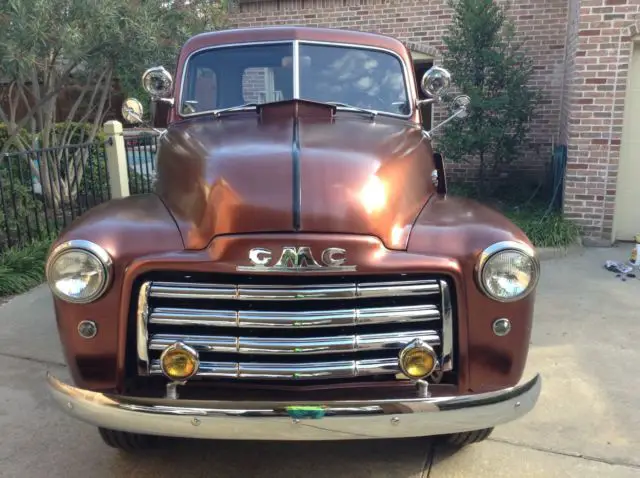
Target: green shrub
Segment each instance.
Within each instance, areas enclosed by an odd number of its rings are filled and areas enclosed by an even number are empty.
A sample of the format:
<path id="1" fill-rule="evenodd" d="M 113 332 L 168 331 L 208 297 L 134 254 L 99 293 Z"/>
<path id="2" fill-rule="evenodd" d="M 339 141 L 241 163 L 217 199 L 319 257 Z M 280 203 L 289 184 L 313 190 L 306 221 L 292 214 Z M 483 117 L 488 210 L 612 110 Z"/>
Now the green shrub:
<path id="1" fill-rule="evenodd" d="M 153 180 L 129 167 L 129 178 L 130 194 L 140 194 L 150 192 L 154 190 Z"/>
<path id="2" fill-rule="evenodd" d="M 93 127 L 93 123 L 64 122 L 56 124 L 53 131 L 55 141 L 51 145 L 51 147 L 65 146 L 68 145 L 83 144 L 89 142 L 90 134 Z M 100 127 L 93 141 L 105 142 L 106 136 Z M 69 128 L 72 133 L 63 146 L 57 142 L 63 140 L 62 136 L 68 128 Z M 37 133 L 35 136 L 40 142 L 42 139 L 41 133 Z"/>
<path id="3" fill-rule="evenodd" d="M 479 196 L 477 188 L 472 183 L 452 183 L 449 188 L 449 194 L 456 196 L 461 196 L 475 199 L 491 207 L 500 211 L 515 224 L 522 229 L 536 247 L 566 247 L 575 243 L 580 235 L 579 227 L 556 212 L 548 212 L 548 203 L 540 198 L 551 197 L 544 187 L 536 187 L 535 183 L 528 184 L 524 181 L 517 181 L 518 187 L 497 188 L 490 197 Z"/>
<path id="4" fill-rule="evenodd" d="M 55 147 L 79 144 L 83 144 L 88 142 L 93 125 L 92 123 L 62 122 L 55 125 L 54 130 L 55 138 L 50 147 Z M 37 144 L 42 144 L 42 137 L 41 133 L 32 134 L 24 128 L 21 131 L 20 136 L 24 143 L 31 147 L 34 143 Z M 6 124 L 0 122 L 0 150 L 4 145 L 9 137 L 8 129 Z M 68 127 L 70 127 L 72 132 L 65 145 L 58 144 L 62 137 Z M 96 134 L 94 141 L 98 141 L 104 143 L 106 136 L 101 127 Z M 19 151 L 21 148 L 12 145 L 10 152 Z"/>
<path id="5" fill-rule="evenodd" d="M 536 247 L 566 247 L 575 244 L 580 234 L 580 229 L 576 224 L 568 220 L 559 214 L 553 214 L 545 215 L 544 209 L 537 210 L 517 211 L 514 210 L 506 212 L 506 216 L 522 229 Z"/>
<path id="6" fill-rule="evenodd" d="M 0 122 L 0 150 L 3 148 L 9 137 L 8 129 L 6 124 Z M 30 144 L 31 136 L 26 129 L 22 129 L 19 135 L 25 143 Z M 14 145 L 7 152 L 12 152 L 20 150 L 20 148 Z"/>
<path id="7" fill-rule="evenodd" d="M 105 134 L 100 131 L 88 149 L 86 145 L 80 150 L 73 145 L 86 144 L 92 124 L 71 124 L 78 129 L 71 135 L 71 144 L 63 150 L 49 150 L 45 153 L 13 151 L 0 162 L 0 186 L 4 202 L 0 212 L 0 250 L 10 244 L 18 244 L 30 239 L 40 237 L 49 230 L 54 231 L 78 215 L 98 204 L 109 199 L 110 192 L 104 153 Z M 61 167 L 63 180 L 66 184 L 65 175 L 69 161 L 75 154 L 77 162 L 70 168 L 81 177 L 71 198 L 65 193 L 60 203 L 52 204 L 51 197 L 47 194 L 50 189 L 60 190 L 60 186 L 55 179 L 37 178 L 30 166 L 34 166 L 42 174 L 45 161 L 51 166 Z M 63 133 L 68 125 L 60 123 L 55 128 L 58 133 Z M 36 179 L 40 179 L 42 191 L 34 190 Z M 0 131 L 7 135 L 5 126 Z M 76 155 L 79 151 L 82 159 Z"/>
<path id="8" fill-rule="evenodd" d="M 44 281 L 44 271 L 45 263 L 49 248 L 52 240 L 48 238 L 30 243 L 22 247 L 8 249 L 0 254 L 0 296 L 12 295 L 22 293 L 40 284 Z"/>
<path id="9" fill-rule="evenodd" d="M 445 47 L 443 65 L 451 74 L 456 88 L 452 90 L 469 96 L 471 101 L 466 118 L 453 120 L 444 126 L 436 138 L 438 147 L 448 161 L 459 162 L 478 161 L 476 186 L 480 195 L 490 196 L 500 173 L 509 165 L 520 158 L 533 147 L 529 133 L 531 119 L 536 114 L 542 98 L 540 90 L 534 87 L 535 68 L 533 58 L 525 48 L 525 40 L 518 34 L 508 14 L 509 5 L 493 0 L 447 0 L 447 4 L 452 11 L 452 21 L 443 39 Z M 444 103 L 449 108 L 453 108 L 454 94 L 444 94 Z"/>
<path id="10" fill-rule="evenodd" d="M 110 191 L 107 167 L 104 155 L 104 151 L 101 147 L 100 149 L 92 150 L 89 159 L 85 164 L 82 179 L 78 186 L 78 194 L 93 197 L 95 193 L 95 200 L 101 202 L 102 200 L 107 201 L 110 197 Z"/>
<path id="11" fill-rule="evenodd" d="M 0 180 L 1 196 L 3 200 L 3 206 L 0 210 L 0 247 L 21 242 L 30 236 L 32 238 L 39 237 L 46 229 L 45 218 L 42 204 L 33 192 L 31 184 L 26 185 L 26 178 L 20 181 L 14 176 L 10 178 L 10 171 L 16 168 L 0 168 Z"/>

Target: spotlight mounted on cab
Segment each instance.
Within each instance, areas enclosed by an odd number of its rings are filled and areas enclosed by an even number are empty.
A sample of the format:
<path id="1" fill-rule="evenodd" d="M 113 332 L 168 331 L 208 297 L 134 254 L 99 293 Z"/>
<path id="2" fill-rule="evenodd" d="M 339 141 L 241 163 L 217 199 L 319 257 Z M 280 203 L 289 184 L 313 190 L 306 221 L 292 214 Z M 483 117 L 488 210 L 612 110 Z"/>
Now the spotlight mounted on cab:
<path id="1" fill-rule="evenodd" d="M 448 70 L 440 67 L 433 66 L 424 74 L 420 82 L 420 87 L 422 91 L 428 98 L 416 101 L 416 107 L 420 108 L 422 105 L 434 103 L 443 101 L 443 95 L 447 92 L 451 85 L 451 75 Z M 422 132 L 429 140 L 433 132 L 456 118 L 462 119 L 468 116 L 471 103 L 470 97 L 466 95 L 457 95 L 452 102 L 452 111 L 451 116 L 435 126 L 431 130 Z"/>
<path id="2" fill-rule="evenodd" d="M 425 72 L 420 82 L 420 87 L 427 99 L 417 101 L 417 106 L 441 101 L 443 94 L 450 88 L 451 82 L 451 75 L 449 71 L 440 67 L 432 66 L 429 70 Z"/>

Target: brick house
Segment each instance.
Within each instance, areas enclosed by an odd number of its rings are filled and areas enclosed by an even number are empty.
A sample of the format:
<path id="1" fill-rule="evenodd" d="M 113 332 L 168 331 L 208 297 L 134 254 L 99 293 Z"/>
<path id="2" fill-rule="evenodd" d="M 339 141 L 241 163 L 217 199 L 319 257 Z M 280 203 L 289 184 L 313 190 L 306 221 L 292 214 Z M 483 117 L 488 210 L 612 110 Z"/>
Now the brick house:
<path id="1" fill-rule="evenodd" d="M 533 137 L 541 153 L 522 160 L 518 168 L 541 169 L 548 165 L 554 146 L 566 145 L 568 151 L 564 191 L 564 213 L 582 227 L 584 235 L 599 241 L 627 240 L 640 231 L 640 160 L 633 156 L 633 146 L 640 141 L 640 122 L 632 120 L 632 113 L 640 109 L 640 48 L 634 48 L 635 40 L 640 40 L 640 0 L 512 0 L 509 12 L 519 31 L 528 38 L 527 47 L 536 64 L 535 85 L 544 89 L 545 97 L 539 114 L 532 124 Z M 441 37 L 448 27 L 451 13 L 444 0 L 237 0 L 231 12 L 231 25 L 240 27 L 285 24 L 347 28 L 387 34 L 399 38 L 410 48 L 414 57 L 423 59 L 425 68 L 440 61 L 443 47 Z"/>

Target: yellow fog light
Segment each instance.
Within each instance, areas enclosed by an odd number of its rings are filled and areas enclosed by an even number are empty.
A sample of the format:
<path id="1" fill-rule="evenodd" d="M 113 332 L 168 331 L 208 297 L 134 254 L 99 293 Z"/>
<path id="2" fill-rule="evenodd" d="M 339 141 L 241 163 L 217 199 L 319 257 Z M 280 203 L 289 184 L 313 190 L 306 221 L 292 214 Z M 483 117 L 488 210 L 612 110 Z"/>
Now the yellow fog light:
<path id="1" fill-rule="evenodd" d="M 437 365 L 437 357 L 435 352 L 432 347 L 420 340 L 415 340 L 402 349 L 399 355 L 399 365 L 402 371 L 408 378 L 416 380 L 425 378 L 432 374 Z"/>
<path id="2" fill-rule="evenodd" d="M 199 359 L 197 351 L 181 342 L 177 342 L 165 349 L 161 355 L 160 359 L 161 369 L 165 376 L 172 380 L 185 380 L 191 378 L 197 371 L 199 367 Z"/>

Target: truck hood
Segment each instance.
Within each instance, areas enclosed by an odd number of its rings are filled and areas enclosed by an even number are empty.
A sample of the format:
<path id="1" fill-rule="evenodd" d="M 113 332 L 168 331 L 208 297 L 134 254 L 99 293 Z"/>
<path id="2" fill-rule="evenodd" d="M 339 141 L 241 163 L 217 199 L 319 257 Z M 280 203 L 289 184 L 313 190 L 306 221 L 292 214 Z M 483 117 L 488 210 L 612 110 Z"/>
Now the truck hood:
<path id="1" fill-rule="evenodd" d="M 175 218 L 187 249 L 203 249 L 218 235 L 266 232 L 306 232 L 362 234 L 378 236 L 389 249 L 406 249 L 409 233 L 416 218 L 435 190 L 431 178 L 433 163 L 431 147 L 418 126 L 399 119 L 378 117 L 373 120 L 362 114 L 341 111 L 336 114 L 326 105 L 294 101 L 271 104 L 251 112 L 234 113 L 218 118 L 201 118 L 184 121 L 171 126 L 162 140 L 157 155 L 158 169 L 157 192 Z"/>

